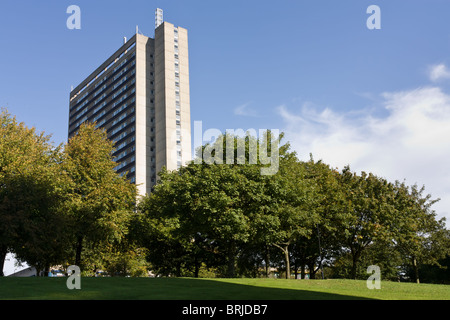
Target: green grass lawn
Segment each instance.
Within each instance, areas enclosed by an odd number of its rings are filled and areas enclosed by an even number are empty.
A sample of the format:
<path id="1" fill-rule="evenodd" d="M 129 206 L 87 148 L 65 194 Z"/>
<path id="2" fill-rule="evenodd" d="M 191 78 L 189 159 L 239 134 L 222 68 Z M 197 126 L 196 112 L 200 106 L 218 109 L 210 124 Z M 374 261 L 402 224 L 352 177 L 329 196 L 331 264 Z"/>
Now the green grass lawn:
<path id="1" fill-rule="evenodd" d="M 434 300 L 441 299 L 450 300 L 450 285 L 443 285 L 401 283 L 382 281 L 380 289 L 369 290 L 366 286 L 366 281 L 348 280 L 296 280 L 274 279 L 204 279 L 182 278 L 81 278 L 81 290 L 69 290 L 66 286 L 66 278 L 6 278 L 0 278 L 0 299 L 60 299 L 69 300 L 74 299 L 93 300 L 98 299 L 109 300 L 113 299 L 178 300 L 310 300 L 324 299 L 328 300 L 371 299 L 400 300 Z"/>

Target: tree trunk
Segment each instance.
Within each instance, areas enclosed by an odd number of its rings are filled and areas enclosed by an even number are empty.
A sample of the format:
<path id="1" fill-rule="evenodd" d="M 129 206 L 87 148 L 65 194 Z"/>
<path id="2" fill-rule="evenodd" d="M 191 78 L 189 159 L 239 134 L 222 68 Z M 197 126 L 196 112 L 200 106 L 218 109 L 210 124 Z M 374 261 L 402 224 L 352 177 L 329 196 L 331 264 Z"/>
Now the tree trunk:
<path id="1" fill-rule="evenodd" d="M 44 275 L 42 276 L 47 277 L 48 277 L 48 276 L 50 272 L 50 266 L 48 265 L 47 264 L 44 268 Z"/>
<path id="2" fill-rule="evenodd" d="M 286 279 L 290 279 L 290 266 L 288 246 L 286 244 L 284 252 L 285 254 L 286 270 Z"/>
<path id="3" fill-rule="evenodd" d="M 301 265 L 301 279 L 305 279 L 305 274 L 306 276 L 305 272 L 306 266 L 303 262 Z"/>
<path id="4" fill-rule="evenodd" d="M 3 277 L 4 275 L 3 268 L 4 270 L 4 265 L 6 257 L 8 251 L 6 246 L 1 246 L 0 249 L 0 277 Z"/>
<path id="5" fill-rule="evenodd" d="M 228 255 L 228 259 L 227 278 L 234 278 L 235 276 L 235 260 L 236 250 L 236 246 L 234 241 L 231 241 L 229 246 Z"/>
<path id="6" fill-rule="evenodd" d="M 357 263 L 359 258 L 359 254 L 358 252 L 354 253 L 352 251 L 352 263 L 351 274 L 351 278 L 356 280 L 357 267 Z"/>
<path id="7" fill-rule="evenodd" d="M 412 263 L 413 261 L 413 266 L 415 274 L 416 282 L 417 283 L 419 284 L 420 282 L 419 277 L 419 273 L 417 261 L 415 256 L 413 256 Z"/>
<path id="8" fill-rule="evenodd" d="M 289 242 L 288 244 L 284 244 L 284 247 L 281 246 L 277 244 L 272 244 L 277 247 L 283 252 L 285 256 L 286 272 L 286 279 L 290 279 L 290 265 L 289 252 L 288 248 L 289 246 Z"/>
<path id="9" fill-rule="evenodd" d="M 194 260 L 194 277 L 196 278 L 200 277 L 199 276 L 200 263 L 199 263 L 197 255 L 195 255 Z"/>
<path id="10" fill-rule="evenodd" d="M 83 237 L 81 236 L 80 235 L 77 239 L 76 254 L 75 261 L 75 265 L 79 267 L 80 267 L 81 263 L 81 257 L 83 242 Z"/>
<path id="11" fill-rule="evenodd" d="M 265 256 L 265 268 L 266 278 L 268 278 L 270 274 L 270 260 L 269 249 L 267 245 L 265 248 L 266 249 Z"/>
<path id="12" fill-rule="evenodd" d="M 175 276 L 177 277 L 181 277 L 181 262 L 180 262 L 176 264 Z"/>

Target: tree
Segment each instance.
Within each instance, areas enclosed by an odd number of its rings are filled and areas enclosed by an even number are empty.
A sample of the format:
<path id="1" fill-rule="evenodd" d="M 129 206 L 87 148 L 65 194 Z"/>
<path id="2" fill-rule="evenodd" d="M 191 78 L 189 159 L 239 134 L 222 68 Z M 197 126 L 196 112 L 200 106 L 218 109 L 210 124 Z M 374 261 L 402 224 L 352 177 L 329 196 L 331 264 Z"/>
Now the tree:
<path id="1" fill-rule="evenodd" d="M 332 259 L 340 249 L 336 222 L 343 217 L 341 217 L 340 203 L 342 202 L 342 198 L 338 181 L 338 171 L 329 167 L 321 161 L 315 161 L 310 154 L 310 161 L 300 163 L 304 168 L 305 176 L 302 178 L 309 181 L 309 186 L 314 190 L 309 194 L 312 205 L 316 213 L 314 223 L 310 237 L 301 237 L 294 243 L 293 250 L 294 259 L 296 266 L 301 268 L 302 278 L 304 277 L 306 265 L 308 266 L 310 278 L 315 278 L 315 273 L 322 269 L 324 261 Z"/>
<path id="2" fill-rule="evenodd" d="M 392 238 L 393 232 L 391 226 L 391 222 L 397 213 L 392 201 L 388 201 L 393 195 L 393 185 L 385 180 L 374 175 L 362 172 L 360 176 L 350 171 L 349 167 L 345 167 L 340 176 L 340 184 L 344 199 L 341 209 L 345 213 L 339 217 L 339 226 L 340 234 L 339 236 L 342 240 L 342 245 L 349 250 L 352 257 L 351 279 L 356 279 L 357 269 L 357 265 L 365 249 L 375 241 L 380 241 Z"/>
<path id="3" fill-rule="evenodd" d="M 7 251 L 15 252 L 19 259 L 25 260 L 39 269 L 55 261 L 62 259 L 63 250 L 59 250 L 62 239 L 58 234 L 64 224 L 57 210 L 61 196 L 57 168 L 59 157 L 59 149 L 52 146 L 50 142 L 50 137 L 43 133 L 37 133 L 34 128 L 27 128 L 24 123 L 20 123 L 4 109 L 0 115 L 0 254 L 0 275 L 3 275 L 3 264 Z M 50 223 L 56 223 L 55 227 Z"/>
<path id="4" fill-rule="evenodd" d="M 294 245 L 299 239 L 309 239 L 315 230 L 318 217 L 318 202 L 320 201 L 316 182 L 308 176 L 307 167 L 304 163 L 298 160 L 296 153 L 290 151 L 290 146 L 287 142 L 286 144 L 279 146 L 279 169 L 277 173 L 266 177 L 264 181 L 265 206 L 265 210 L 261 211 L 254 220 L 254 229 L 257 230 L 257 239 L 263 239 L 264 242 L 281 250 L 284 257 L 284 266 L 286 270 L 286 278 L 290 278 L 291 262 L 291 258 L 290 247 Z M 283 135 L 277 140 L 271 140 L 271 143 L 279 143 Z M 267 258 L 266 265 L 268 264 Z"/>
<path id="5" fill-rule="evenodd" d="M 435 211 L 431 209 L 432 205 L 440 199 L 432 200 L 430 195 L 423 196 L 425 188 L 419 188 L 415 185 L 408 187 L 404 183 L 396 182 L 396 192 L 395 202 L 398 212 L 397 217 L 393 219 L 392 228 L 395 230 L 393 240 L 397 249 L 412 268 L 415 280 L 419 284 L 419 268 L 420 264 L 439 265 L 438 261 L 446 257 L 449 253 L 449 238 L 448 231 L 445 227 L 445 217 L 437 221 Z"/>
<path id="6" fill-rule="evenodd" d="M 67 192 L 69 199 L 65 204 L 65 209 L 71 224 L 71 235 L 73 240 L 75 256 L 74 263 L 81 267 L 83 263 L 83 248 L 87 246 L 94 250 L 101 250 L 102 246 L 121 242 L 128 233 L 128 227 L 136 202 L 136 187 L 115 171 L 117 164 L 112 160 L 113 143 L 107 139 L 106 131 L 102 129 L 96 129 L 94 124 L 81 124 L 77 134 L 71 138 L 65 146 L 62 166 L 64 175 L 68 178 Z"/>
<path id="7" fill-rule="evenodd" d="M 159 174 L 161 178 L 153 193 L 144 200 L 141 209 L 149 231 L 147 239 L 152 239 L 153 244 L 159 243 L 159 247 L 167 248 L 166 244 L 171 242 L 170 251 L 166 249 L 166 255 L 172 252 L 174 256 L 170 259 L 165 259 L 165 266 L 171 260 L 178 271 L 183 263 L 188 268 L 188 264 L 194 264 L 194 275 L 197 276 L 199 268 L 203 263 L 208 267 L 215 267 L 222 271 L 225 276 L 233 278 L 236 274 L 236 265 L 242 246 L 248 242 L 254 234 L 251 229 L 252 221 L 257 219 L 260 213 L 268 208 L 270 203 L 264 192 L 263 178 L 260 169 L 266 164 L 250 163 L 255 155 L 251 153 L 250 145 L 257 145 L 255 138 L 248 136 L 244 138 L 229 135 L 218 138 L 213 146 L 207 145 L 198 150 L 202 155 L 208 152 L 211 157 L 202 158 L 200 162 L 196 161 L 174 172 L 163 171 Z M 162 261 L 153 255 L 151 263 L 163 266 Z M 150 252 L 159 249 L 148 247 Z M 217 163 L 210 163 L 211 158 L 215 159 Z M 246 148 L 239 149 L 240 144 Z"/>
<path id="8" fill-rule="evenodd" d="M 219 261 L 227 261 L 226 276 L 235 277 L 235 262 L 236 252 L 240 242 L 248 240 L 248 220 L 239 202 L 240 185 L 245 183 L 244 177 L 240 175 L 228 165 L 203 165 L 191 164 L 187 167 L 180 169 L 180 172 L 160 172 L 161 183 L 155 187 L 154 192 L 143 201 L 140 209 L 146 217 L 147 232 L 147 244 L 153 243 L 155 247 L 147 249 L 159 251 L 155 246 L 157 243 L 159 248 L 165 248 L 165 261 L 161 261 L 158 256 L 153 256 L 150 262 L 161 267 L 172 261 L 171 269 L 178 273 L 182 262 L 189 269 L 189 261 L 194 264 L 194 275 L 197 276 L 202 261 L 212 268 Z M 169 253 L 173 253 L 172 259 L 167 257 Z"/>

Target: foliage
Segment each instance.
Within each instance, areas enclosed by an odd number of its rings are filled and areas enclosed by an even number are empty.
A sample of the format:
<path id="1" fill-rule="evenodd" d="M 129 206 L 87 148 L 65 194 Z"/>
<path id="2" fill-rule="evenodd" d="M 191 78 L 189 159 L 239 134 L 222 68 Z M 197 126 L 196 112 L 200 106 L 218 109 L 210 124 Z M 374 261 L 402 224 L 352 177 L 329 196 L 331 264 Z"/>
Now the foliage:
<path id="1" fill-rule="evenodd" d="M 82 253 L 83 249 L 86 245 L 93 250 L 100 250 L 105 246 L 121 243 L 126 238 L 128 231 L 128 225 L 131 219 L 136 200 L 136 190 L 135 185 L 129 183 L 124 176 L 117 174 L 114 169 L 117 164 L 112 159 L 113 143 L 107 139 L 106 132 L 102 129 L 96 129 L 94 124 L 82 124 L 76 135 L 71 138 L 64 148 L 62 167 L 63 173 L 67 178 L 66 192 L 69 198 L 64 205 L 70 225 L 70 232 L 74 246 L 75 258 L 73 263 L 81 267 L 84 265 Z"/>
<path id="2" fill-rule="evenodd" d="M 43 271 L 53 265 L 75 264 L 81 267 L 84 275 L 94 275 L 101 270 L 113 276 L 146 276 L 149 271 L 161 276 L 218 277 L 267 277 L 284 275 L 290 279 L 292 270 L 296 276 L 318 278 L 318 273 L 337 278 L 367 279 L 366 267 L 375 264 L 381 268 L 383 279 L 441 282 L 447 282 L 448 258 L 450 254 L 450 233 L 444 219 L 438 220 L 432 206 L 437 201 L 426 195 L 424 187 L 408 186 L 398 181 L 390 182 L 371 173 L 354 173 L 347 167 L 340 171 L 310 157 L 309 161 L 300 161 L 295 152 L 290 151 L 289 143 L 281 144 L 283 133 L 276 137 L 270 130 L 259 140 L 249 134 L 244 137 L 227 134 L 197 150 L 199 157 L 186 166 L 171 172 L 164 169 L 158 174 L 159 180 L 152 193 L 136 201 L 136 186 L 114 171 L 116 164 L 112 158 L 114 143 L 108 140 L 105 131 L 96 129 L 94 124 L 83 124 L 76 135 L 63 146 L 53 147 L 49 136 L 28 128 L 3 109 L 0 115 L 0 271 L 7 252 L 14 252 L 19 259 Z"/>
<path id="3" fill-rule="evenodd" d="M 369 173 L 356 174 L 347 167 L 340 172 L 313 158 L 306 162 L 299 160 L 294 152 L 289 152 L 289 144 L 279 145 L 278 173 L 262 176 L 260 169 L 262 163 L 249 164 L 252 137 L 227 136 L 216 140 L 215 144 L 203 146 L 196 154 L 200 155 L 207 151 L 217 162 L 196 161 L 176 171 L 160 173 L 160 180 L 153 193 L 144 199 L 138 209 L 142 232 L 139 244 L 149 249 L 148 259 L 159 275 L 197 276 L 201 264 L 218 271 L 218 276 L 234 277 L 238 275 L 256 277 L 270 274 L 270 267 L 275 266 L 289 278 L 292 269 L 304 277 L 306 273 L 313 278 L 326 267 L 331 269 L 324 273 L 331 277 L 367 278 L 366 267 L 376 263 L 382 268 L 384 277 L 395 280 L 402 278 L 402 266 L 409 261 L 413 251 L 421 263 L 436 263 L 448 253 L 448 232 L 445 228 L 443 220 L 437 221 L 434 213 L 430 208 L 434 201 L 422 196 L 423 189 L 409 188 L 398 182 L 393 183 Z M 244 160 L 237 164 L 238 144 L 246 146 Z M 234 147 L 235 162 L 226 162 L 230 147 Z M 277 139 L 268 135 L 268 142 L 279 143 Z M 224 143 L 230 139 L 235 144 Z"/>
<path id="4" fill-rule="evenodd" d="M 41 270 L 64 258 L 65 223 L 58 206 L 64 196 L 61 192 L 62 179 L 59 175 L 58 168 L 60 158 L 59 147 L 55 148 L 50 144 L 50 137 L 43 133 L 37 133 L 34 128 L 29 128 L 20 123 L 5 110 L 0 113 L 0 249 L 0 274 L 2 274 L 3 262 L 7 251 L 14 252 L 19 260 L 25 260 Z"/>

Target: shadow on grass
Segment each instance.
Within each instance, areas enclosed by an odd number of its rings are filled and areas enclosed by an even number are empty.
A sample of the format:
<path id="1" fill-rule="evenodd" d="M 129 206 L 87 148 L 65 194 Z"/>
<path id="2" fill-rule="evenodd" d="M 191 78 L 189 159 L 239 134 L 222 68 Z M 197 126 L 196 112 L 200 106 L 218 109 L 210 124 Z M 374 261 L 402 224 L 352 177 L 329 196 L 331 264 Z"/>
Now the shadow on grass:
<path id="1" fill-rule="evenodd" d="M 183 293 L 179 299 L 202 299 L 237 300 L 354 300 L 369 299 L 355 296 L 315 291 L 306 289 L 286 288 L 258 286 L 250 284 L 245 284 L 225 282 L 215 280 L 184 278 L 176 279 L 177 285 L 185 288 L 186 292 L 176 292 L 172 294 L 173 299 L 178 299 L 178 294 Z"/>
<path id="2" fill-rule="evenodd" d="M 183 278 L 81 278 L 81 290 L 69 290 L 66 285 L 67 278 L 2 278 L 0 282 L 0 299 L 10 299 L 15 300 L 32 299 L 43 300 L 47 299 L 56 300 L 60 299 L 67 300 L 77 299 L 82 300 L 113 300 L 117 299 L 126 300 L 356 300 L 368 299 L 356 296 L 289 288 L 278 288 L 263 286 L 264 282 L 259 286 L 205 279 Z"/>

